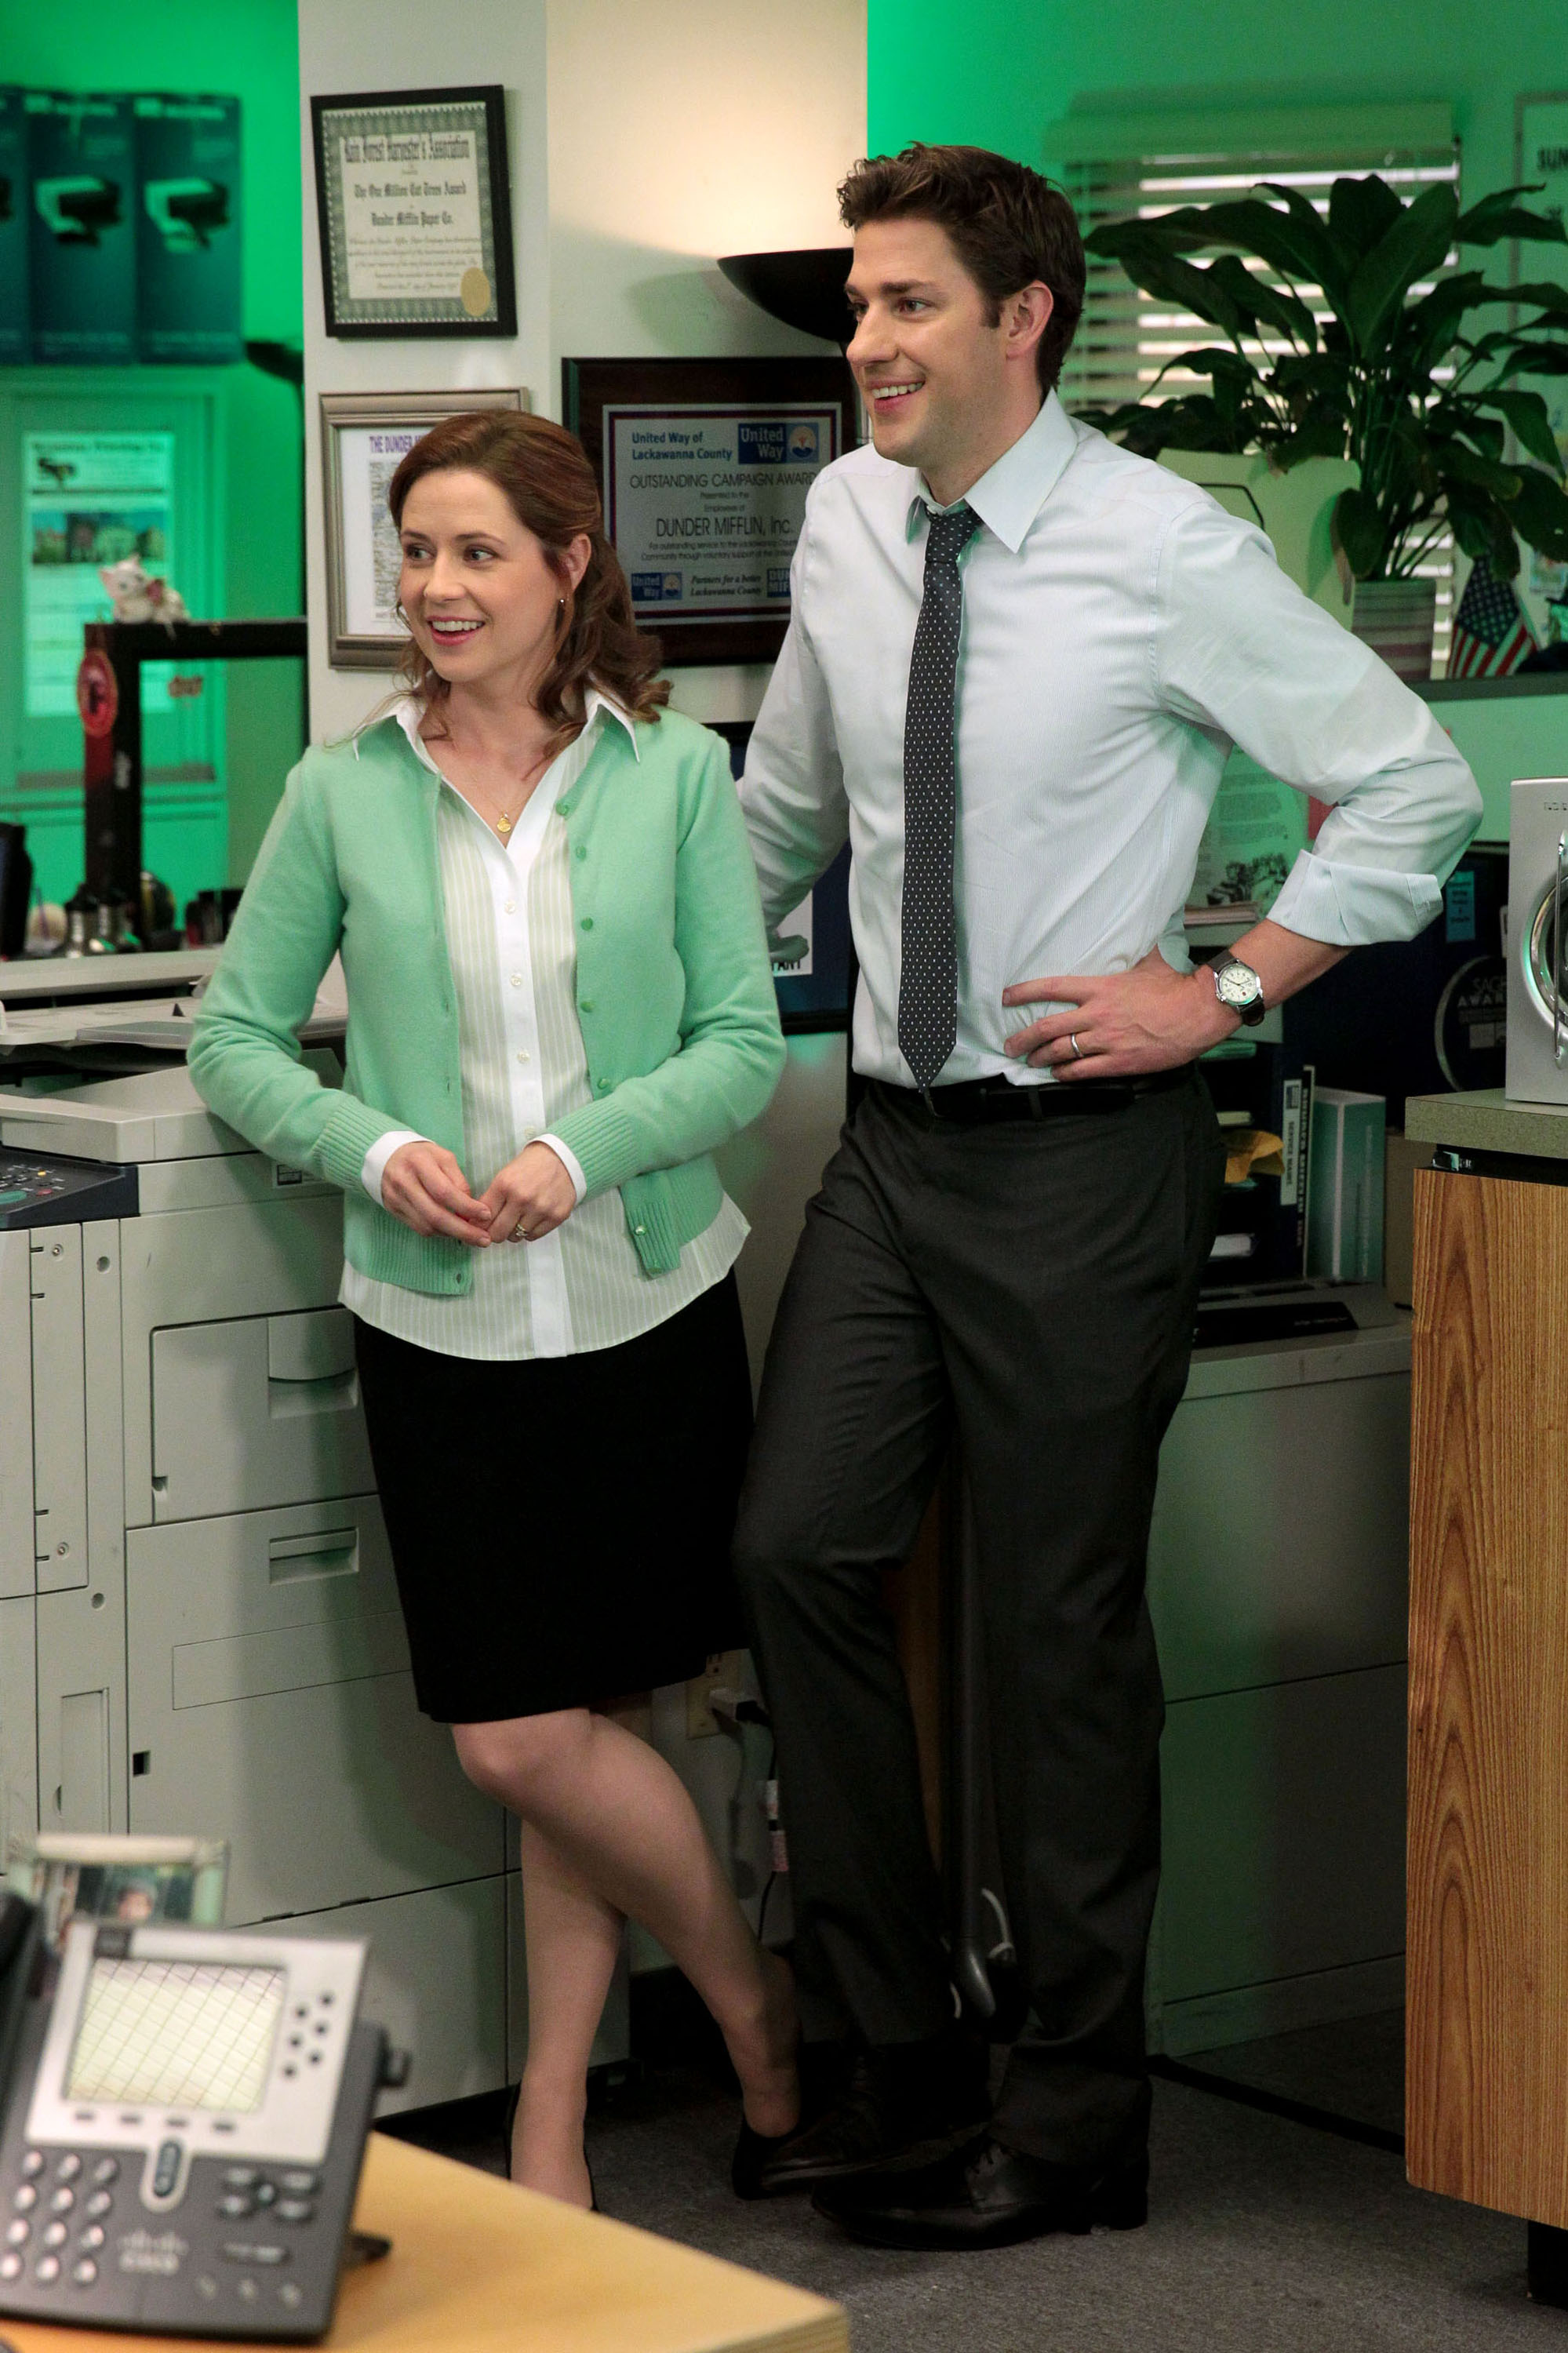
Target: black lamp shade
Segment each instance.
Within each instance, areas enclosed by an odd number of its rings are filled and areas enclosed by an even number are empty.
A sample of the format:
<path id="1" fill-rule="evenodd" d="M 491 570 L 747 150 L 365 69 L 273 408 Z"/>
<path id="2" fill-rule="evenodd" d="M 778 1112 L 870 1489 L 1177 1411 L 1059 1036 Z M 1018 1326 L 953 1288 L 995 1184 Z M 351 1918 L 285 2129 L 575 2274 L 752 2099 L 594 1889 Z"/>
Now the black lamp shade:
<path id="1" fill-rule="evenodd" d="M 720 257 L 717 267 L 728 280 L 768 314 L 799 330 L 844 347 L 854 330 L 843 291 L 853 250 L 849 245 Z"/>

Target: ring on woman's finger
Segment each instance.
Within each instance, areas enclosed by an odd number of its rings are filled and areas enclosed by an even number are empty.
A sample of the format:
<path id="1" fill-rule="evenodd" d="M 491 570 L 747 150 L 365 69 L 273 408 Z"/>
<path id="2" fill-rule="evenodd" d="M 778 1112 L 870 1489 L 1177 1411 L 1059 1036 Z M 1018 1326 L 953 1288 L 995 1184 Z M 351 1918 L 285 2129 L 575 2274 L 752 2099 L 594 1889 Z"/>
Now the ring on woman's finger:
<path id="1" fill-rule="evenodd" d="M 514 1241 L 526 1241 L 531 1238 L 524 1222 L 520 1220 L 512 1230 L 509 1239 Z"/>

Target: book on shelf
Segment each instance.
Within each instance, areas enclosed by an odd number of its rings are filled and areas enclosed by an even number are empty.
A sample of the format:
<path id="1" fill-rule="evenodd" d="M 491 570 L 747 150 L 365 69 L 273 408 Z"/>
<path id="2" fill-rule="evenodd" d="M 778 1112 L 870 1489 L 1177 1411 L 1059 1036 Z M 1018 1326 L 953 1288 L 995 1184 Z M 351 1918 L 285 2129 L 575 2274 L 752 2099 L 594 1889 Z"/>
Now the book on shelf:
<path id="1" fill-rule="evenodd" d="M 1324 1085 L 1316 1090 L 1312 1108 L 1307 1225 L 1307 1273 L 1351 1282 L 1380 1282 L 1383 1274 L 1386 1109 L 1384 1097 Z"/>

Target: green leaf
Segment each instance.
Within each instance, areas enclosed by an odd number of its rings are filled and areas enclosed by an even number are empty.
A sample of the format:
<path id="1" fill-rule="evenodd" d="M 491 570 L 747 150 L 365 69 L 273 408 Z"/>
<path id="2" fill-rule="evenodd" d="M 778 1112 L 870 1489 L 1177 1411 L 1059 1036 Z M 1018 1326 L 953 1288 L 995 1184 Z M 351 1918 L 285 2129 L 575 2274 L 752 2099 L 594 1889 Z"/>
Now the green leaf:
<path id="1" fill-rule="evenodd" d="M 1568 288 L 1554 281 L 1527 281 L 1513 287 L 1491 290 L 1493 299 L 1499 301 L 1505 301 L 1521 307 L 1534 307 L 1555 315 L 1568 313 Z"/>
<path id="2" fill-rule="evenodd" d="M 1369 354 L 1377 347 L 1393 315 L 1401 311 L 1411 286 L 1440 265 L 1451 244 L 1457 204 L 1449 184 L 1437 184 L 1428 188 L 1409 206 L 1355 271 L 1343 316 L 1362 353 Z"/>
<path id="3" fill-rule="evenodd" d="M 1404 310 L 1400 327 L 1401 337 L 1408 339 L 1414 360 L 1426 374 L 1454 342 L 1460 318 L 1485 291 L 1484 273 L 1478 271 L 1457 273 Z"/>
<path id="4" fill-rule="evenodd" d="M 1501 462 L 1506 438 L 1504 427 L 1497 419 L 1468 412 L 1462 405 L 1445 405 L 1429 413 L 1425 421 L 1428 434 L 1439 440 L 1457 435 L 1464 437 L 1485 457 Z"/>
<path id="5" fill-rule="evenodd" d="M 1152 241 L 1165 251 L 1179 253 L 1197 251 L 1218 241 L 1204 227 L 1205 208 L 1186 206 L 1150 218 L 1135 216 L 1100 224 L 1084 240 L 1086 254 L 1120 260 L 1127 245 Z"/>
<path id="6" fill-rule="evenodd" d="M 1159 403 L 1128 403 L 1111 410 L 1086 408 L 1076 413 L 1082 420 L 1118 439 L 1130 453 L 1156 459 L 1166 448 L 1235 454 L 1245 446 L 1245 436 L 1239 444 L 1212 399 L 1206 396 L 1193 395 Z"/>
<path id="7" fill-rule="evenodd" d="M 1519 548 L 1512 529 L 1497 502 L 1478 492 L 1455 486 L 1446 500 L 1447 516 L 1457 545 L 1474 561 L 1485 558 L 1501 579 L 1512 579 L 1520 568 Z"/>
<path id="8" fill-rule="evenodd" d="M 1363 178 L 1340 178 L 1334 181 L 1330 198 L 1329 219 L 1330 232 L 1343 248 L 1358 262 L 1379 243 L 1404 210 L 1400 197 L 1379 175 L 1370 174 Z"/>
<path id="9" fill-rule="evenodd" d="M 1500 385 L 1518 375 L 1555 376 L 1568 375 L 1568 345 L 1534 343 L 1508 337 L 1509 355 L 1494 381 Z M 1492 339 L 1487 338 L 1476 349 L 1484 354 Z"/>
<path id="10" fill-rule="evenodd" d="M 1308 350 L 1316 350 L 1319 342 L 1317 320 L 1308 305 L 1286 289 L 1275 288 L 1250 270 L 1235 254 L 1224 254 L 1210 265 L 1210 275 L 1220 279 L 1239 311 L 1246 311 L 1255 326 L 1261 322 L 1275 326 Z"/>
<path id="11" fill-rule="evenodd" d="M 1306 421 L 1278 450 L 1276 461 L 1283 473 L 1313 458 L 1342 459 L 1345 453 L 1345 427 L 1338 418 L 1320 417 Z"/>
<path id="12" fill-rule="evenodd" d="M 1369 494 L 1355 488 L 1340 491 L 1333 511 L 1331 532 L 1336 543 L 1342 549 L 1355 578 L 1374 577 L 1383 554 L 1385 535 L 1383 521 L 1376 503 Z"/>
<path id="13" fill-rule="evenodd" d="M 1542 193 L 1545 184 L 1532 184 L 1495 192 L 1459 216 L 1455 225 L 1455 241 L 1460 244 L 1487 247 L 1506 239 L 1565 243 L 1568 239 L 1561 216 L 1538 214 L 1513 203 L 1518 196 Z"/>
<path id="14" fill-rule="evenodd" d="M 1172 356 L 1160 372 L 1161 376 L 1174 367 L 1187 367 L 1195 374 L 1214 378 L 1224 377 L 1238 384 L 1244 383 L 1250 388 L 1256 388 L 1262 384 L 1258 372 L 1246 356 L 1227 346 L 1206 346 L 1187 351 Z"/>
<path id="15" fill-rule="evenodd" d="M 1493 389 L 1479 396 L 1483 405 L 1500 413 L 1523 448 L 1560 477 L 1563 471 L 1563 461 L 1545 402 L 1539 394 L 1529 391 L 1504 392 Z"/>
<path id="16" fill-rule="evenodd" d="M 1522 477 L 1520 472 L 1476 452 L 1456 438 L 1436 443 L 1433 455 L 1446 480 L 1453 480 L 1485 491 L 1498 501 L 1511 501 L 1519 495 Z"/>
<path id="17" fill-rule="evenodd" d="M 1172 254 L 1161 250 L 1153 240 L 1147 237 L 1127 240 L 1118 257 L 1128 276 L 1142 290 L 1238 337 L 1247 323 L 1238 312 L 1223 282 L 1214 280 L 1212 270 L 1200 269 Z"/>
<path id="18" fill-rule="evenodd" d="M 1284 250 L 1295 250 L 1295 274 L 1304 273 L 1319 286 L 1334 310 L 1342 317 L 1350 276 L 1349 257 L 1343 255 L 1314 206 L 1298 189 L 1266 181 L 1259 185 L 1284 202 L 1285 215 L 1275 232 L 1275 240 Z"/>
<path id="19" fill-rule="evenodd" d="M 1309 395 L 1318 398 L 1336 399 L 1348 409 L 1353 397 L 1350 372 L 1342 356 L 1327 352 L 1319 353 L 1282 355 L 1275 365 L 1274 381 L 1280 389 L 1293 395 Z"/>
<path id="20" fill-rule="evenodd" d="M 1509 509 L 1510 521 L 1526 543 L 1555 562 L 1568 559 L 1568 497 L 1554 480 L 1536 468 L 1521 468 L 1521 489 Z"/>

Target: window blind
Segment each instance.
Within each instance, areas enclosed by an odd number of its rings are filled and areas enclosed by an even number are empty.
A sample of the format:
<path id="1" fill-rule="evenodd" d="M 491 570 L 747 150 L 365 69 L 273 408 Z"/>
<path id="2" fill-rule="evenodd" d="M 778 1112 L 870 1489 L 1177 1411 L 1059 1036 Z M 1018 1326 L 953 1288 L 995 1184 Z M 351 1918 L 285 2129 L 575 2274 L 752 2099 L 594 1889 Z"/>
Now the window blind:
<path id="1" fill-rule="evenodd" d="M 1172 140 L 1168 149 L 1115 160 L 1081 156 L 1065 162 L 1062 174 L 1086 235 L 1103 223 L 1238 197 L 1265 179 L 1297 188 L 1324 215 L 1334 178 L 1376 172 L 1407 202 L 1436 180 L 1459 184 L 1459 142 L 1447 136 L 1393 149 L 1366 139 L 1329 147 L 1295 142 L 1272 144 L 1266 136 L 1258 143 L 1215 148 Z M 1090 255 L 1083 318 L 1062 375 L 1061 395 L 1069 410 L 1150 398 L 1157 400 L 1207 387 L 1207 380 L 1177 367 L 1160 373 L 1174 356 L 1195 346 L 1225 342 L 1218 330 L 1134 287 L 1118 262 Z M 1431 545 L 1418 569 L 1437 586 L 1434 676 L 1445 674 L 1454 605 L 1454 549 L 1446 533 Z M 1328 316 L 1319 288 L 1297 282 L 1296 289 L 1321 322 Z M 1243 258 L 1264 282 L 1278 283 L 1276 274 L 1251 258 Z M 1265 339 L 1265 349 L 1283 353 L 1291 347 L 1282 337 Z M 1452 250 L 1436 278 L 1457 266 Z"/>

